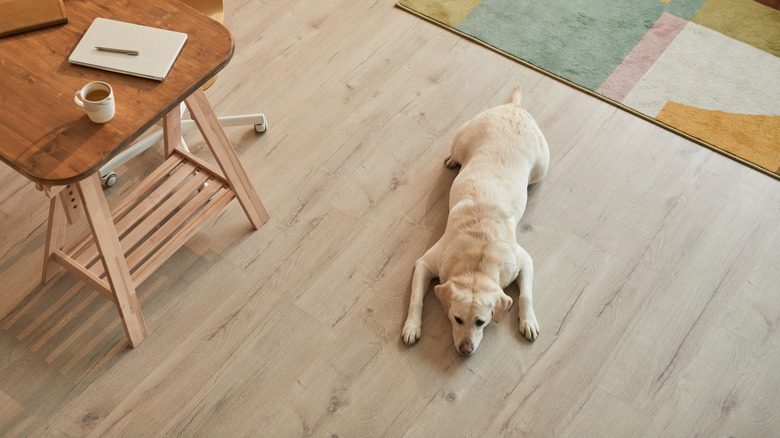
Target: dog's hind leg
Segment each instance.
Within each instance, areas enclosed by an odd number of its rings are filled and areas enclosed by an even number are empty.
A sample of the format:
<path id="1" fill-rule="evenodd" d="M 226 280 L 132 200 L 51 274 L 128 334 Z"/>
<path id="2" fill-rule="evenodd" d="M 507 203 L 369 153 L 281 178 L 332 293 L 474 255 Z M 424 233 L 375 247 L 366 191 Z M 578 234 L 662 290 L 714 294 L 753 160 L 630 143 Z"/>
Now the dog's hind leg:
<path id="1" fill-rule="evenodd" d="M 474 151 L 475 145 L 480 144 L 479 140 L 482 134 L 480 127 L 483 122 L 478 123 L 477 119 L 472 119 L 461 126 L 456 135 L 450 148 L 450 153 L 445 160 L 446 167 L 453 168 L 464 165 L 467 163 Z"/>
<path id="2" fill-rule="evenodd" d="M 519 244 L 517 247 L 518 261 L 520 265 L 520 271 L 516 280 L 519 288 L 518 312 L 519 330 L 526 338 L 532 341 L 538 337 L 539 331 L 539 326 L 533 308 L 532 295 L 533 269 L 533 261 L 531 257 Z"/>
<path id="3" fill-rule="evenodd" d="M 408 315 L 402 331 L 402 338 L 407 345 L 412 345 L 421 337 L 421 323 L 423 303 L 423 299 L 432 279 L 438 275 L 438 269 L 434 263 L 435 260 L 438 260 L 439 254 L 438 244 L 436 244 L 423 255 L 415 264 L 413 277 Z"/>
<path id="4" fill-rule="evenodd" d="M 445 160 L 445 166 L 448 168 L 452 169 L 457 167 L 461 164 L 451 156 L 453 155 L 449 155 Z"/>

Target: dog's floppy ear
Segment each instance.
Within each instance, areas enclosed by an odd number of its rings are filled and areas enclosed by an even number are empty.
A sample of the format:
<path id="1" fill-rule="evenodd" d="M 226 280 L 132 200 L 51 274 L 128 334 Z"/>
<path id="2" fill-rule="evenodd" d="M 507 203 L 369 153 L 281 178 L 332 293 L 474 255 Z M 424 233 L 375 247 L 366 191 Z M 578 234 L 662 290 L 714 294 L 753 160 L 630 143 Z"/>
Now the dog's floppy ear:
<path id="1" fill-rule="evenodd" d="M 493 321 L 496 323 L 500 322 L 501 319 L 504 312 L 510 309 L 513 303 L 512 298 L 502 291 L 499 293 L 499 297 L 494 306 L 492 314 L 493 316 Z"/>
<path id="2" fill-rule="evenodd" d="M 434 287 L 434 291 L 442 306 L 442 309 L 445 314 L 448 314 L 451 303 L 452 290 L 449 282 L 445 282 L 444 284 L 436 285 Z"/>

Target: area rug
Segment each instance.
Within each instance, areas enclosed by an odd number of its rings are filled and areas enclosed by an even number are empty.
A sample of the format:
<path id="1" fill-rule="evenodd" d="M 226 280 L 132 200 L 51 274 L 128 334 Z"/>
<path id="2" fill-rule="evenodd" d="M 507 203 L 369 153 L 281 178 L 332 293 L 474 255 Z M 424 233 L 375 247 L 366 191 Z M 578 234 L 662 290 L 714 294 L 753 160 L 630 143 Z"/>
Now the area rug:
<path id="1" fill-rule="evenodd" d="M 402 0 L 396 5 L 603 99 L 775 177 L 780 179 L 780 0 L 416 0 Z"/>

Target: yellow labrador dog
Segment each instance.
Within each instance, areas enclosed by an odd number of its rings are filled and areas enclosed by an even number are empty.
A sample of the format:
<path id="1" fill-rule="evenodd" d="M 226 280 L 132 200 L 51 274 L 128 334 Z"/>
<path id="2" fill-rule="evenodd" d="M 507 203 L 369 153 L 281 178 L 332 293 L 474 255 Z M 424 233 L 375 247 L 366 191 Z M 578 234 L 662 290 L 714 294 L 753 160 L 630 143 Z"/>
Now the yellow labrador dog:
<path id="1" fill-rule="evenodd" d="M 539 328 L 532 306 L 533 261 L 528 253 L 517 243 L 516 229 L 527 203 L 527 186 L 539 180 L 546 174 L 549 163 L 548 144 L 536 123 L 526 109 L 520 106 L 521 87 L 513 92 L 509 103 L 484 111 L 462 126 L 456 136 L 445 164 L 449 169 L 461 165 L 461 170 L 451 186 L 449 215 L 444 235 L 415 263 L 408 316 L 402 331 L 403 341 L 410 346 L 420 338 L 423 297 L 432 278 L 438 277 L 441 283 L 433 288 L 451 322 L 455 348 L 460 353 L 468 356 L 476 350 L 482 338 L 484 329 L 492 321 L 499 322 L 503 313 L 512 306 L 514 300 L 502 291 L 515 279 L 519 287 L 519 331 L 530 340 L 537 339 Z"/>

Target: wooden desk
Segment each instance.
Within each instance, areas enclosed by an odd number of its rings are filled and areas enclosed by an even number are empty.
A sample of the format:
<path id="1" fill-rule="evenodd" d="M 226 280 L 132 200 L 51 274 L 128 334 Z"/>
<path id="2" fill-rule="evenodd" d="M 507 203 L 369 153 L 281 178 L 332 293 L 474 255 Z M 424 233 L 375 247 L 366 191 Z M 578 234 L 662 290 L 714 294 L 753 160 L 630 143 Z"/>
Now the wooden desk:
<path id="1" fill-rule="evenodd" d="M 258 229 L 269 217 L 200 87 L 227 64 L 233 53 L 233 39 L 225 27 L 176 0 L 126 0 L 120 1 L 66 0 L 69 23 L 0 39 L 0 159 L 39 186 L 51 199 L 42 281 L 47 282 L 64 266 L 116 304 L 130 345 L 135 347 L 148 333 L 134 289 L 192 236 L 203 223 L 236 197 L 254 229 Z M 188 33 L 188 39 L 167 78 L 161 82 L 68 64 L 67 57 L 96 16 Z M 100 185 L 98 169 L 162 118 L 164 130 L 166 162 L 110 212 Z M 72 101 L 73 92 L 94 79 L 112 84 L 116 99 L 116 116 L 106 124 L 93 124 Z M 217 169 L 180 148 L 181 138 L 179 104 L 184 101 L 219 165 Z M 66 244 L 64 237 L 67 224 L 79 219 L 83 211 L 91 232 Z"/>

